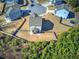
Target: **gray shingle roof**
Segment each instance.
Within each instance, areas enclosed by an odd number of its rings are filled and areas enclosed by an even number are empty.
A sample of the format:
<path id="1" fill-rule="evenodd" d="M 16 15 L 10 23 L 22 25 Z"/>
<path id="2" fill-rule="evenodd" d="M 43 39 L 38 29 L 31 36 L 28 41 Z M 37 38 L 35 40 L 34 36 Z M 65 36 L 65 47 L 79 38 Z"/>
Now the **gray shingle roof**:
<path id="1" fill-rule="evenodd" d="M 7 18 L 10 18 L 10 20 L 14 20 L 20 18 L 21 17 L 21 13 L 20 8 L 18 5 L 13 5 L 15 6 L 12 6 L 6 9 L 4 16 Z"/>
<path id="2" fill-rule="evenodd" d="M 47 9 L 47 8 L 39 4 L 33 4 L 29 6 L 28 10 L 32 11 L 31 12 L 31 13 L 35 13 L 39 15 L 41 15 L 45 13 L 46 13 Z"/>
<path id="3" fill-rule="evenodd" d="M 34 13 L 31 15 L 30 16 L 29 25 L 32 26 L 42 26 L 42 18 Z"/>

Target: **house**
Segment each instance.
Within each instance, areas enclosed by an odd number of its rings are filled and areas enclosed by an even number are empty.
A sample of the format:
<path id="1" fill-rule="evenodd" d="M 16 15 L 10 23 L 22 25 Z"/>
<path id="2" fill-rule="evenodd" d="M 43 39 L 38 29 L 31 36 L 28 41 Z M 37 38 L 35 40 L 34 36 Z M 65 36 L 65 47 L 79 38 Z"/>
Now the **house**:
<path id="1" fill-rule="evenodd" d="M 8 1 L 10 0 L 5 0 L 4 4 L 5 3 L 6 4 L 5 8 L 11 7 L 12 6 L 16 4 L 18 4 L 14 1 L 12 0 Z"/>
<path id="2" fill-rule="evenodd" d="M 4 0 L 4 3 L 8 4 L 16 1 L 14 0 Z"/>
<path id="3" fill-rule="evenodd" d="M 55 11 L 55 15 L 61 18 L 67 19 L 69 15 L 70 12 L 68 6 L 64 4 L 60 5 L 57 5 Z"/>
<path id="4" fill-rule="evenodd" d="M 25 6 L 29 4 L 29 1 L 27 0 L 15 0 L 15 2 L 21 6 Z"/>
<path id="5" fill-rule="evenodd" d="M 46 13 L 47 9 L 47 8 L 39 4 L 31 4 L 28 8 L 29 11 L 30 9 L 31 13 L 35 13 L 39 15 L 42 15 Z"/>
<path id="6" fill-rule="evenodd" d="M 2 14 L 4 10 L 5 4 L 6 3 L 1 3 L 0 1 L 0 14 Z"/>
<path id="7" fill-rule="evenodd" d="M 5 3 L 10 6 L 16 3 L 20 5 L 24 5 L 28 4 L 28 0 L 4 0 L 4 4 Z"/>
<path id="8" fill-rule="evenodd" d="M 50 0 L 51 4 L 58 5 L 59 5 L 63 4 L 64 0 Z"/>
<path id="9" fill-rule="evenodd" d="M 42 18 L 36 14 L 34 13 L 30 15 L 29 23 L 30 31 L 31 34 L 36 34 L 41 32 L 42 30 Z"/>
<path id="10" fill-rule="evenodd" d="M 46 6 L 50 5 L 51 1 L 50 3 L 50 0 L 36 0 L 37 3 L 43 5 L 41 6 L 48 7 Z"/>
<path id="11" fill-rule="evenodd" d="M 37 3 L 44 5 L 42 6 L 54 5 L 58 5 L 63 4 L 63 1 L 65 0 L 37 0 Z"/>
<path id="12" fill-rule="evenodd" d="M 14 0 L 19 4 L 24 4 L 24 0 Z"/>
<path id="13" fill-rule="evenodd" d="M 20 7 L 17 5 L 13 5 L 15 6 L 12 6 L 8 8 L 7 9 L 4 15 L 6 21 L 8 22 L 16 20 L 19 18 L 21 18 L 22 14 L 20 10 Z"/>

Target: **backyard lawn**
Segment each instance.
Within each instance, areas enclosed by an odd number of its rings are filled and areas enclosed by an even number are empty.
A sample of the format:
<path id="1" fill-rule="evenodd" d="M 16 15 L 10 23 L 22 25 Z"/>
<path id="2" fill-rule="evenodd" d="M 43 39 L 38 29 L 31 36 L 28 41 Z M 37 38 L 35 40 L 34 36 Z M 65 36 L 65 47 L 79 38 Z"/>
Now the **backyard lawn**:
<path id="1" fill-rule="evenodd" d="M 14 21 L 10 23 L 6 24 L 6 26 L 4 26 L 3 31 L 8 32 L 6 33 L 11 33 L 11 34 L 16 31 L 17 28 L 22 24 L 23 20 L 16 20 L 18 21 Z"/>
<path id="2" fill-rule="evenodd" d="M 54 32 L 58 35 L 61 33 L 68 30 L 70 27 L 61 24 L 59 23 L 59 18 L 50 13 L 48 13 L 47 15 L 43 16 L 43 18 L 45 18 L 46 21 L 47 21 L 47 23 L 51 23 L 47 25 L 47 24 L 44 24 L 45 25 L 45 29 L 47 29 L 48 28 L 48 30 L 44 31 L 45 32 L 40 34 L 39 35 L 37 34 L 37 35 L 35 34 L 34 35 L 31 35 L 29 34 L 30 32 L 29 32 L 29 17 L 26 17 L 26 23 L 23 25 L 23 27 L 21 28 L 21 31 L 20 31 L 17 33 L 17 36 L 21 37 L 27 40 L 29 40 L 29 41 L 36 41 L 37 42 L 37 41 L 50 41 L 50 40 L 55 40 L 56 39 L 54 34 Z M 51 26 L 52 28 L 50 28 Z M 67 20 L 66 23 L 67 23 Z M 50 29 L 49 28 L 50 28 Z"/>
<path id="3" fill-rule="evenodd" d="M 56 38 L 54 33 L 55 31 L 56 35 L 58 35 L 63 32 L 68 30 L 70 27 L 59 23 L 59 21 L 60 19 L 51 13 L 47 13 L 47 14 L 43 16 L 43 25 L 42 29 L 44 32 L 43 33 L 31 35 L 29 29 L 29 16 L 27 16 L 25 17 L 26 21 L 25 22 L 20 29 L 16 34 L 16 36 L 23 38 L 29 41 L 36 41 L 34 42 L 41 41 L 45 41 L 56 40 Z M 4 26 L 3 30 L 8 33 L 12 33 L 16 31 L 18 29 L 16 28 L 20 28 L 19 27 L 23 22 L 23 20 L 19 20 L 12 22 L 6 25 L 9 25 L 5 27 Z M 62 22 L 69 25 L 69 22 L 65 20 Z"/>

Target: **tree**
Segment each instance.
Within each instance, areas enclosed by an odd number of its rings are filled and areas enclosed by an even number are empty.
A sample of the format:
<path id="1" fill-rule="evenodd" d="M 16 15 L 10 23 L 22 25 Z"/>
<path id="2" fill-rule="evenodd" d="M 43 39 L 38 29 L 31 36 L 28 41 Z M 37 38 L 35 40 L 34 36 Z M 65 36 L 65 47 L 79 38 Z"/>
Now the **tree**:
<path id="1" fill-rule="evenodd" d="M 57 55 L 59 59 L 77 59 L 75 58 L 79 59 L 78 55 L 77 57 L 78 54 L 76 53 L 79 53 L 78 49 L 79 51 L 79 28 L 73 28 L 75 29 L 71 29 L 67 32 L 65 32 L 59 36 L 58 41 L 56 43 L 56 47 L 55 48 Z"/>
<path id="2" fill-rule="evenodd" d="M 75 9 L 75 12 L 79 12 L 79 7 L 78 5 Z"/>
<path id="3" fill-rule="evenodd" d="M 77 0 L 65 0 L 68 4 L 74 8 L 75 7 L 77 7 Z"/>

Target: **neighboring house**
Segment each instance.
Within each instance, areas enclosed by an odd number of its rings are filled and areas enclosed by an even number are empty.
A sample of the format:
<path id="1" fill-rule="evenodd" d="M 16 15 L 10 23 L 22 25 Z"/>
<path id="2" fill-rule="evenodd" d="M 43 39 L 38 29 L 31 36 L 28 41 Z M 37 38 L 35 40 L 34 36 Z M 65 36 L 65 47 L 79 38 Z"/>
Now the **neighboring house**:
<path id="1" fill-rule="evenodd" d="M 14 0 L 4 0 L 4 3 L 9 4 L 14 3 L 16 1 Z"/>
<path id="2" fill-rule="evenodd" d="M 54 5 L 58 5 L 63 4 L 63 1 L 65 0 L 37 0 L 38 2 L 36 3 L 39 3 L 43 5 L 43 6 Z"/>
<path id="3" fill-rule="evenodd" d="M 31 13 L 35 13 L 39 15 L 45 14 L 47 10 L 47 8 L 39 4 L 31 4 L 28 9 L 29 11 L 30 9 Z"/>
<path id="4" fill-rule="evenodd" d="M 49 1 L 50 0 L 37 0 L 37 4 L 38 3 L 44 6 L 45 7 L 46 7 L 50 4 Z"/>
<path id="5" fill-rule="evenodd" d="M 8 5 L 10 6 L 16 3 L 20 5 L 24 5 L 28 4 L 28 0 L 5 0 L 4 2 Z"/>
<path id="6" fill-rule="evenodd" d="M 16 2 L 12 0 L 5 0 L 6 8 L 10 7 L 16 4 Z"/>
<path id="7" fill-rule="evenodd" d="M 27 0 L 15 0 L 16 4 L 17 3 L 21 6 L 25 6 L 29 4 L 29 1 Z"/>
<path id="8" fill-rule="evenodd" d="M 63 1 L 65 0 L 50 0 L 51 4 L 58 5 L 64 4 L 63 3 Z"/>
<path id="9" fill-rule="evenodd" d="M 70 12 L 68 6 L 64 4 L 60 5 L 58 5 L 56 6 L 55 15 L 62 18 L 67 19 L 68 17 Z"/>
<path id="10" fill-rule="evenodd" d="M 24 0 L 14 0 L 19 4 L 24 4 Z"/>
<path id="11" fill-rule="evenodd" d="M 22 14 L 20 10 L 20 7 L 17 5 L 13 5 L 15 6 L 12 6 L 8 8 L 7 9 L 4 15 L 5 16 L 5 20 L 8 22 L 13 21 L 19 18 L 21 18 Z"/>
<path id="12" fill-rule="evenodd" d="M 30 15 L 29 23 L 30 31 L 31 34 L 37 34 L 41 32 L 42 30 L 42 18 L 36 14 L 34 13 Z"/>
<path id="13" fill-rule="evenodd" d="M 4 10 L 5 4 L 6 3 L 1 3 L 0 1 L 0 14 L 2 14 Z"/>

